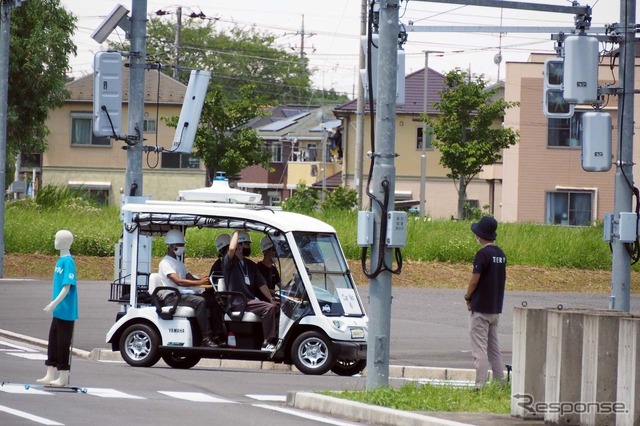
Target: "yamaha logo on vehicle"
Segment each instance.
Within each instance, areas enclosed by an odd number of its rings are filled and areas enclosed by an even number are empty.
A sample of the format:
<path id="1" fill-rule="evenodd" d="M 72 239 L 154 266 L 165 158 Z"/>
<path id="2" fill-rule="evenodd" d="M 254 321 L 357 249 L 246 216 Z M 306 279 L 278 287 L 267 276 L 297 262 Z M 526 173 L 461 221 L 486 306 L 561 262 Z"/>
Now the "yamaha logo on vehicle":
<path id="1" fill-rule="evenodd" d="M 323 313 L 330 313 L 331 311 L 331 305 L 327 304 L 322 305 L 322 309 L 321 307 Z"/>

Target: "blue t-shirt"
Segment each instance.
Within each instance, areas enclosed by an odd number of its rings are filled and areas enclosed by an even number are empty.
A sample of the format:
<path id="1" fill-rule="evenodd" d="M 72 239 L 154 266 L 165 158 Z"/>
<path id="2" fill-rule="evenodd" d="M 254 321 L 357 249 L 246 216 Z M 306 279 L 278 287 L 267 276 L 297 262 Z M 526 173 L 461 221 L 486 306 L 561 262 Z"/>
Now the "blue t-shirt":
<path id="1" fill-rule="evenodd" d="M 69 321 L 75 321 L 78 317 L 78 304 L 76 280 L 76 269 L 73 257 L 69 255 L 61 257 L 57 261 L 54 272 L 52 298 L 54 301 L 65 285 L 70 285 L 69 291 L 63 300 L 57 305 L 52 314 L 56 318 Z"/>

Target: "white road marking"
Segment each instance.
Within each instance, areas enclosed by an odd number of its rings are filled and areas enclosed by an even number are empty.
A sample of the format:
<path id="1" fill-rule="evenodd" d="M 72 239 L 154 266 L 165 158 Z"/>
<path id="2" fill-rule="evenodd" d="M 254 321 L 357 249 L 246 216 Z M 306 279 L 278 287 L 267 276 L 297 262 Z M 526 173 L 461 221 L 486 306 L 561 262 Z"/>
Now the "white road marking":
<path id="1" fill-rule="evenodd" d="M 86 389 L 88 394 L 99 397 L 106 398 L 113 398 L 134 399 L 146 399 L 146 398 L 129 394 L 112 389 L 106 388 L 93 388 L 90 387 Z"/>
<path id="2" fill-rule="evenodd" d="M 216 397 L 202 393 L 196 392 L 180 392 L 162 391 L 158 391 L 159 393 L 175 398 L 196 402 L 204 402 L 227 403 L 237 403 L 228 399 L 220 398 Z"/>
<path id="3" fill-rule="evenodd" d="M 30 414 L 25 412 L 0 405 L 0 410 L 10 414 L 30 420 L 43 425 L 58 426 L 65 426 L 62 424 L 45 418 Z"/>
<path id="4" fill-rule="evenodd" d="M 324 416 L 317 415 L 311 414 L 307 412 L 286 408 L 275 406 L 263 404 L 253 404 L 253 406 L 279 412 L 323 423 L 328 424 L 339 426 L 350 426 L 361 425 L 360 423 L 348 422 L 336 419 L 331 419 Z"/>
<path id="5" fill-rule="evenodd" d="M 39 389 L 31 387 L 28 389 L 26 389 L 24 384 L 5 384 L 0 387 L 0 391 L 8 393 L 17 394 L 24 394 L 26 393 L 40 395 L 52 395 L 52 393 Z"/>
<path id="6" fill-rule="evenodd" d="M 248 394 L 244 396 L 260 401 L 281 402 L 286 402 L 286 395 L 264 395 L 252 394 Z"/>
<path id="7" fill-rule="evenodd" d="M 47 355 L 40 353 L 29 353 L 11 352 L 7 352 L 8 354 L 13 356 L 31 360 L 45 360 L 47 359 Z"/>
<path id="8" fill-rule="evenodd" d="M 32 349 L 22 346 L 16 345 L 5 341 L 1 341 L 0 339 L 0 345 L 5 346 L 26 352 L 37 352 L 37 350 Z"/>

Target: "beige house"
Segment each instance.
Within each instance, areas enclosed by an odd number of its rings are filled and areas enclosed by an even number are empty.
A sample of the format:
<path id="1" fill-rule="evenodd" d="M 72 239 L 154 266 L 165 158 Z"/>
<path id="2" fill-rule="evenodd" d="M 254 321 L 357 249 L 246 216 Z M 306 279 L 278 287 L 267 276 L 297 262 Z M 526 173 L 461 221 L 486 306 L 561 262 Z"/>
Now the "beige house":
<path id="1" fill-rule="evenodd" d="M 503 152 L 503 171 L 502 202 L 498 217 L 505 221 L 574 225 L 586 225 L 602 219 L 605 212 L 613 211 L 614 180 L 615 166 L 609 172 L 587 172 L 582 169 L 580 139 L 582 128 L 580 120 L 583 113 L 594 109 L 590 106 L 576 106 L 574 117 L 567 119 L 549 119 L 542 112 L 544 62 L 548 55 L 532 54 L 527 62 L 507 62 L 506 75 L 505 100 L 519 102 L 520 106 L 507 111 L 504 124 L 520 132 L 520 143 Z M 612 96 L 602 110 L 611 113 L 613 126 L 613 146 L 614 160 L 617 147 L 617 98 Z M 600 84 L 613 83 L 613 77 L 619 74 L 616 66 L 612 71 L 607 64 L 601 64 L 599 71 Z M 637 162 L 638 152 L 634 156 Z"/>
<path id="2" fill-rule="evenodd" d="M 395 199 L 410 204 L 419 205 L 420 193 L 423 122 L 420 118 L 424 111 L 424 68 L 405 77 L 405 104 L 397 107 L 395 149 L 398 155 L 395 161 L 396 172 Z M 458 195 L 452 180 L 446 176 L 448 171 L 439 163 L 440 154 L 432 148 L 429 134 L 426 142 L 425 209 L 427 215 L 433 218 L 451 218 L 457 216 L 457 205 Z M 501 165 L 497 164 L 486 168 L 467 188 L 467 199 L 473 205 L 480 207 L 486 206 L 499 217 L 499 208 L 502 194 Z M 356 117 L 356 101 L 334 108 L 334 114 L 343 120 L 344 159 L 343 164 L 343 182 L 352 189 L 356 186 L 355 165 Z M 438 113 L 431 105 L 439 101 L 439 93 L 444 87 L 444 76 L 429 68 L 428 81 L 428 114 L 433 115 Z M 363 170 L 363 187 L 365 189 L 369 173 L 370 163 L 366 153 L 371 150 L 370 135 L 370 116 L 368 106 L 365 111 L 364 125 Z"/>
<path id="3" fill-rule="evenodd" d="M 66 84 L 71 96 L 63 107 L 51 112 L 46 124 L 50 131 L 47 143 L 49 148 L 42 154 L 41 165 L 36 181 L 43 185 L 52 184 L 88 190 L 111 204 L 118 204 L 123 190 L 127 160 L 126 143 L 115 139 L 95 137 L 92 132 L 93 88 L 93 75 L 88 75 Z M 149 194 L 155 199 L 173 200 L 177 198 L 179 189 L 191 189 L 205 186 L 205 173 L 200 161 L 189 154 L 163 153 L 143 153 L 143 194 Z M 159 146 L 170 149 L 175 130 L 165 124 L 164 117 L 179 116 L 187 86 L 158 71 L 148 71 L 145 76 L 144 145 Z M 121 133 L 128 133 L 128 107 L 129 77 L 128 68 L 123 69 L 123 107 Z M 30 172 L 23 167 L 22 172 Z"/>

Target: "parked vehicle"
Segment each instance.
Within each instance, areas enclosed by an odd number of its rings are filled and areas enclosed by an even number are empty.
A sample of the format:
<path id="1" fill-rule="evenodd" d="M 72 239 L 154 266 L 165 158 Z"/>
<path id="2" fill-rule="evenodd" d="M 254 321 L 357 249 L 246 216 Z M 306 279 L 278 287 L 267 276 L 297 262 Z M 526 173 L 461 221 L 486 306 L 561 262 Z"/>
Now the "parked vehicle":
<path id="1" fill-rule="evenodd" d="M 110 301 L 122 304 L 115 323 L 107 333 L 106 341 L 132 366 L 151 367 L 161 359 L 174 368 L 191 368 L 203 358 L 216 358 L 250 360 L 264 360 L 295 365 L 297 369 L 306 374 L 320 375 L 330 371 L 340 375 L 353 375 L 362 371 L 366 365 L 368 319 L 333 226 L 311 217 L 266 207 L 198 202 L 156 202 L 133 196 L 134 201 L 122 206 L 123 238 L 116 257 L 117 277 L 111 287 Z M 157 294 L 159 277 L 151 268 L 151 248 L 153 238 L 163 237 L 172 228 L 184 232 L 208 232 L 212 237 L 218 230 L 230 233 L 237 229 L 247 230 L 255 243 L 268 234 L 278 251 L 278 267 L 283 284 L 280 291 L 279 340 L 276 350 L 269 352 L 260 350 L 263 339 L 260 318 L 249 312 L 231 311 L 225 306 L 225 324 L 229 337 L 235 339 L 235 347 L 219 348 L 200 347 L 201 336 L 192 308 L 180 306 L 164 306 Z M 223 302 L 229 294 L 225 292 L 223 280 L 211 279 Z"/>

